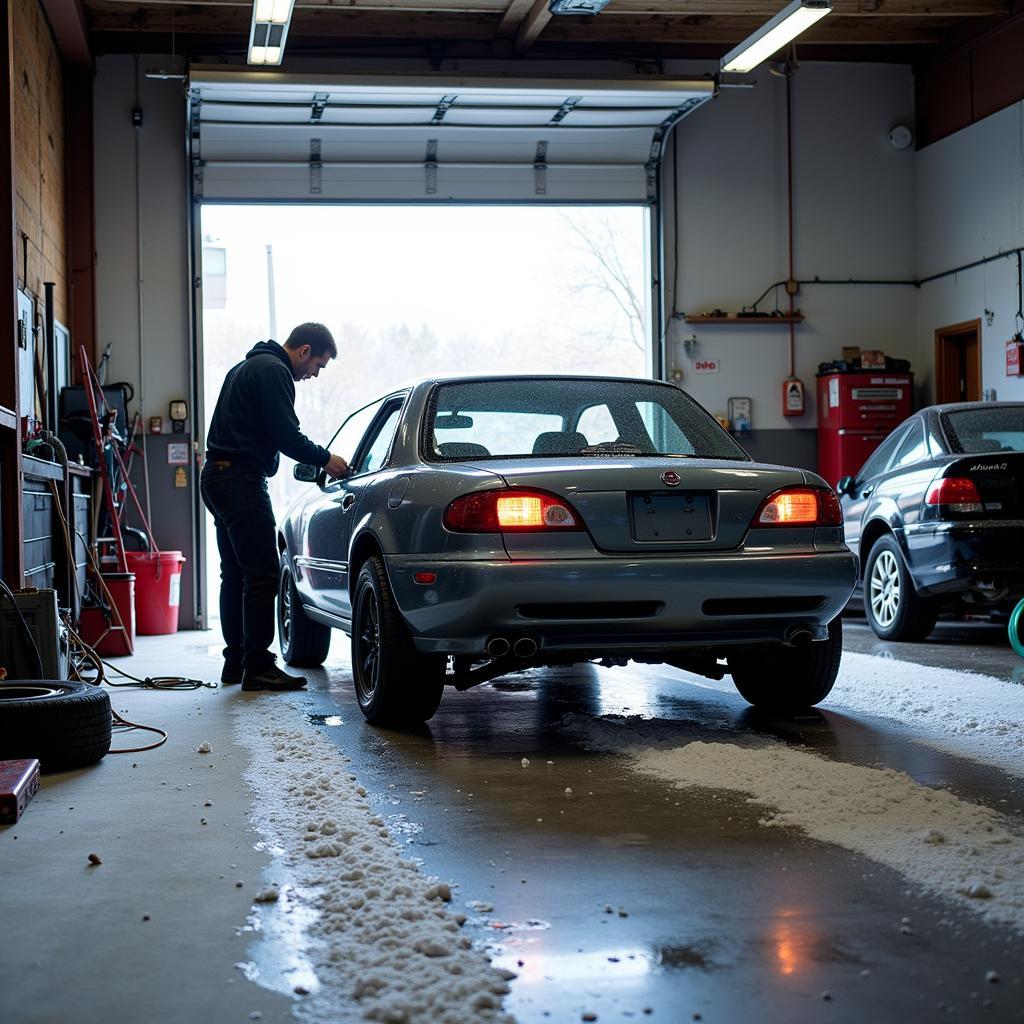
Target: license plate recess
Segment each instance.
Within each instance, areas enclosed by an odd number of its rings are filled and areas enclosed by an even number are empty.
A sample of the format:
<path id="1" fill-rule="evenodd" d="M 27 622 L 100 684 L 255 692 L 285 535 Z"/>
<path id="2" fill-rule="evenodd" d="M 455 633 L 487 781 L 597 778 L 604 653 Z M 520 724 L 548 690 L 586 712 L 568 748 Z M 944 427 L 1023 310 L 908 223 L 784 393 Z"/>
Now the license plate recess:
<path id="1" fill-rule="evenodd" d="M 638 542 L 694 542 L 710 540 L 712 536 L 709 497 L 706 493 L 680 492 L 671 494 L 657 493 L 633 493 L 629 495 L 633 539 Z"/>

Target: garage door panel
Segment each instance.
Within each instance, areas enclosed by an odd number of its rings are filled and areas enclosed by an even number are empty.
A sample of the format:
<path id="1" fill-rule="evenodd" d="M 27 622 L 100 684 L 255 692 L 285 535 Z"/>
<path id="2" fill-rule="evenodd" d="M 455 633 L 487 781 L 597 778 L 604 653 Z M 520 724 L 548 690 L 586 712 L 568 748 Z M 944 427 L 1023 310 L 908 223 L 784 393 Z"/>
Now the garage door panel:
<path id="1" fill-rule="evenodd" d="M 194 182 L 204 201 L 298 201 L 651 202 L 653 176 L 648 166 L 657 155 L 668 125 L 711 97 L 714 86 L 708 81 L 644 78 L 613 80 L 460 79 L 330 76 L 311 78 L 270 73 L 231 73 L 218 69 L 194 69 L 191 84 Z"/>

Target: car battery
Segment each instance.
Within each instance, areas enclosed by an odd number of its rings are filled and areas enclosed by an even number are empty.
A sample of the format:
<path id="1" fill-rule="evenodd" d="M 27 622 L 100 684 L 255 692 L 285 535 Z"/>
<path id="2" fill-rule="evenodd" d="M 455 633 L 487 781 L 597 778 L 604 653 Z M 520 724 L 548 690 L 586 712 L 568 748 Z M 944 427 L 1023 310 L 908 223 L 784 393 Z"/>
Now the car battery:
<path id="1" fill-rule="evenodd" d="M 842 477 L 855 474 L 879 445 L 913 410 L 913 374 L 909 372 L 860 370 L 851 372 L 836 371 L 820 372 L 817 377 L 818 441 L 818 472 L 833 488 Z"/>
<path id="2" fill-rule="evenodd" d="M 67 679 L 68 661 L 68 645 L 66 632 L 59 621 L 56 590 L 51 589 L 14 591 L 14 608 L 8 595 L 0 593 L 0 666 L 4 667 L 9 678 L 32 679 Z"/>
<path id="3" fill-rule="evenodd" d="M 0 761 L 0 824 L 12 824 L 18 821 L 29 802 L 38 790 L 40 779 L 40 763 L 38 759 L 7 760 Z"/>

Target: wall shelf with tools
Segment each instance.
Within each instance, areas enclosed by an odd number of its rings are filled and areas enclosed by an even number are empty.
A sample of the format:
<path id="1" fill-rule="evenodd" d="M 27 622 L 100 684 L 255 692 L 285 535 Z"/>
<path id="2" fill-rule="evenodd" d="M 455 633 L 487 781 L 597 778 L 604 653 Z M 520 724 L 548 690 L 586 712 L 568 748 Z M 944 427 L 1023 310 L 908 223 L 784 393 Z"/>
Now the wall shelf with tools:
<path id="1" fill-rule="evenodd" d="M 777 315 L 737 315 L 733 314 L 713 315 L 688 315 L 684 317 L 686 323 L 695 325 L 706 324 L 760 325 L 769 324 L 781 325 L 802 323 L 805 318 L 802 314 L 797 313 L 791 316 L 787 314 Z"/>

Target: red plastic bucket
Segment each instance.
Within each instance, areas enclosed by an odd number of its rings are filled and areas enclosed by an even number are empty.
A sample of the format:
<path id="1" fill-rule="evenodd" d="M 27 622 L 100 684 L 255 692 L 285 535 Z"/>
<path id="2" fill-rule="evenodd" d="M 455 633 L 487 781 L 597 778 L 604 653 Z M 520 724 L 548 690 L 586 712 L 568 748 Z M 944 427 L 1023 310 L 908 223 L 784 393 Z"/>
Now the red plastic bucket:
<path id="1" fill-rule="evenodd" d="M 130 573 L 103 573 L 103 583 L 115 605 L 117 614 L 97 607 L 84 607 L 81 611 L 80 632 L 85 642 L 95 647 L 99 654 L 108 656 L 133 654 L 135 635 L 135 576 Z"/>
<path id="2" fill-rule="evenodd" d="M 135 574 L 135 596 L 136 632 L 141 635 L 157 635 L 177 633 L 179 616 L 181 569 L 186 560 L 180 551 L 163 551 L 158 553 L 144 552 L 126 552 L 128 570 Z"/>

